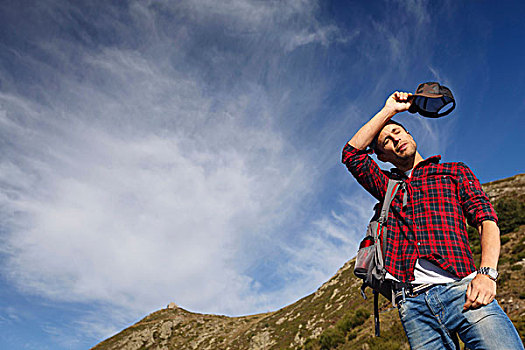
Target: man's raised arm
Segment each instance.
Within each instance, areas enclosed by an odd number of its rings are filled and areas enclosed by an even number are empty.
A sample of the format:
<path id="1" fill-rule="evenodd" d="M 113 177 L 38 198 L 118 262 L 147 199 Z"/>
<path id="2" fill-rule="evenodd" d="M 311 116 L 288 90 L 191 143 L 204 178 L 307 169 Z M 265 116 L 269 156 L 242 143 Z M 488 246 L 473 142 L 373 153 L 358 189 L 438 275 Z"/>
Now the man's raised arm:
<path id="1" fill-rule="evenodd" d="M 410 99 L 411 94 L 409 93 L 396 91 L 388 98 L 383 108 L 370 120 L 362 127 L 357 132 L 348 143 L 353 147 L 360 150 L 364 150 L 371 143 L 375 136 L 383 127 L 395 114 L 408 110 L 411 104 Z"/>

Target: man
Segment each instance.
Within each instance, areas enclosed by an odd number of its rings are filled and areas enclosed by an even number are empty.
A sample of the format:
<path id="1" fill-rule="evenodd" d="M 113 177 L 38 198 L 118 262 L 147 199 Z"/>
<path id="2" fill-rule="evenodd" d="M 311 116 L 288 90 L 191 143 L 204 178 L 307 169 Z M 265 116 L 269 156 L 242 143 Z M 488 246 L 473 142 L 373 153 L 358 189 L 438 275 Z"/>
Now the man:
<path id="1" fill-rule="evenodd" d="M 343 162 L 360 184 L 378 200 L 384 199 L 389 176 L 404 181 L 403 191 L 398 191 L 392 202 L 388 218 L 385 263 L 387 278 L 392 279 L 397 298 L 400 318 L 412 349 L 459 349 L 458 335 L 469 349 L 523 349 L 523 345 L 514 326 L 495 300 L 496 290 L 497 266 L 500 250 L 500 239 L 496 213 L 471 170 L 464 163 L 439 163 L 440 155 L 425 159 L 418 153 L 416 142 L 402 125 L 391 120 L 394 115 L 408 110 L 411 104 L 411 93 L 395 92 L 387 100 L 383 108 L 354 135 L 343 150 Z M 469 246 L 465 220 L 479 230 L 482 248 L 480 269 L 476 271 Z M 380 161 L 392 163 L 396 168 L 389 172 L 381 170 L 369 155 L 367 149 L 370 145 Z"/>

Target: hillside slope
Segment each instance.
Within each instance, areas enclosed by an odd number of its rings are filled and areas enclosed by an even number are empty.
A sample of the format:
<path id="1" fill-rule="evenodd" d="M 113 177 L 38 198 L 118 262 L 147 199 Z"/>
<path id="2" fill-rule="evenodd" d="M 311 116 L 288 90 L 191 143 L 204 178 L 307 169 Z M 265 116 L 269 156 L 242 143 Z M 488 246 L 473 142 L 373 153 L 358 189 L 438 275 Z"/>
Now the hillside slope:
<path id="1" fill-rule="evenodd" d="M 130 349 L 286 349 L 409 349 L 408 344 L 397 316 L 397 312 L 385 298 L 381 300 L 381 317 L 382 337 L 373 337 L 372 300 L 364 301 L 359 292 L 360 282 L 353 274 L 354 258 L 343 265 L 334 276 L 314 293 L 280 310 L 262 314 L 239 317 L 230 317 L 192 313 L 174 305 L 152 313 L 139 322 L 97 345 L 93 350 Z M 484 189 L 495 205 L 502 229 L 502 249 L 499 269 L 501 276 L 498 289 L 498 300 L 515 324 L 523 340 L 525 335 L 525 293 L 521 289 L 525 275 L 525 237 L 525 173 L 513 177 L 485 184 Z M 475 230 L 469 229 L 471 244 L 475 259 L 479 259 L 479 240 Z"/>

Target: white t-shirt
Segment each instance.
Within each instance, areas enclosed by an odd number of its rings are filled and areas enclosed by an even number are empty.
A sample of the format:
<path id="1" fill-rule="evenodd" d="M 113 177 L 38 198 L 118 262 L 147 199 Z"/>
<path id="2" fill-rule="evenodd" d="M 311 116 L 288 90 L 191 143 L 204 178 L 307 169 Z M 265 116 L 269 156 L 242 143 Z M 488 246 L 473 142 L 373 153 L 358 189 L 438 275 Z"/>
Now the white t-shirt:
<path id="1" fill-rule="evenodd" d="M 417 284 L 443 284 L 453 282 L 461 279 L 445 270 L 431 262 L 425 259 L 417 259 L 414 269 L 414 280 L 410 283 Z M 385 278 L 399 282 L 394 276 L 387 272 Z M 476 271 L 464 278 L 473 278 L 477 273 Z"/>

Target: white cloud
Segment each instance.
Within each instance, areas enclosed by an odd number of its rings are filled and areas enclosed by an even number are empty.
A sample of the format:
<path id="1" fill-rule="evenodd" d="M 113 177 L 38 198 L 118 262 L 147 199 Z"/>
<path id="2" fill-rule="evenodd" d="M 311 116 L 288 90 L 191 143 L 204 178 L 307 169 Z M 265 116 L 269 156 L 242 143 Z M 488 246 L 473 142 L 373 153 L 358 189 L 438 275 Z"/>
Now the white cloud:
<path id="1" fill-rule="evenodd" d="M 370 196 L 360 193 L 354 193 L 350 196 L 342 195 L 339 199 L 340 211 L 332 211 L 326 215 L 321 215 L 310 228 L 311 232 L 306 232 L 292 244 L 287 246 L 285 250 L 289 253 L 293 263 L 289 264 L 287 273 L 294 276 L 300 280 L 306 285 L 318 287 L 334 274 L 339 267 L 350 258 L 355 256 L 359 242 L 365 235 L 367 224 L 373 214 L 373 207 L 375 200 Z M 293 290 L 295 286 L 291 285 L 286 288 L 287 293 L 292 301 L 302 296 L 301 291 Z"/>
<path id="2" fill-rule="evenodd" d="M 336 25 L 328 25 L 326 26 L 322 26 L 318 28 L 314 28 L 304 29 L 302 32 L 288 36 L 283 38 L 284 46 L 286 51 L 292 51 L 297 48 L 305 45 L 317 43 L 326 46 L 334 42 L 346 43 L 358 36 L 360 32 L 359 30 L 355 30 L 351 35 L 344 36 Z"/>
<path id="3" fill-rule="evenodd" d="M 437 69 L 431 66 L 428 67 L 431 72 L 433 77 L 437 82 L 441 82 L 443 81 L 440 73 Z"/>
<path id="4" fill-rule="evenodd" d="M 328 73 L 317 69 L 315 54 L 299 57 L 310 64 L 305 70 L 294 71 L 299 61 L 289 60 L 296 48 L 350 41 L 359 36 L 355 65 L 358 79 L 371 62 L 384 62 L 385 47 L 393 54 L 391 58 L 405 67 L 407 33 L 380 26 L 357 25 L 350 34 L 321 19 L 317 1 L 134 1 L 128 8 L 110 7 L 89 12 L 63 1 L 50 1 L 42 5 L 61 35 L 30 42 L 36 53 L 13 48 L 17 64 L 31 79 L 19 80 L 12 71 L 0 68 L 2 82 L 0 128 L 4 156 L 0 161 L 3 250 L 6 258 L 3 272 L 20 290 L 61 302 L 93 303 L 97 316 L 86 315 L 75 324 L 83 333 L 101 337 L 115 331 L 115 326 L 173 302 L 194 311 L 235 314 L 258 312 L 292 301 L 326 280 L 351 255 L 359 238 L 363 235 L 373 202 L 370 197 L 342 198 L 338 210 L 326 207 L 306 218 L 310 196 L 334 180 L 319 177 L 338 164 L 343 134 L 358 127 L 365 103 L 378 93 L 359 87 L 358 103 L 349 102 L 338 120 L 326 118 L 320 128 L 312 115 L 331 101 L 324 95 L 330 86 Z M 255 271 L 261 260 L 268 260 L 278 279 L 287 283 L 270 291 Z M 390 67 L 384 78 L 378 80 L 377 89 L 382 89 L 397 68 Z M 65 331 L 50 325 L 47 329 L 60 337 Z"/>
<path id="5" fill-rule="evenodd" d="M 219 24 L 224 28 L 229 28 L 232 33 L 251 33 L 255 32 L 266 33 L 266 37 L 270 42 L 277 38 L 284 50 L 289 52 L 301 46 L 316 43 L 326 46 L 333 42 L 347 42 L 359 34 L 359 30 L 350 35 L 343 34 L 338 27 L 332 24 L 324 24 L 318 19 L 319 6 L 317 1 L 303 0 L 293 0 L 281 2 L 267 1 L 235 0 L 222 1 L 201 0 L 197 1 L 164 2 L 165 6 L 176 12 L 182 11 L 189 14 L 194 23 Z"/>
<path id="6" fill-rule="evenodd" d="M 277 105 L 272 98 L 278 90 L 269 90 L 250 75 L 239 77 L 236 88 L 211 90 L 243 66 L 226 67 L 224 72 L 213 70 L 211 82 L 198 62 L 184 60 L 194 47 L 187 46 L 194 34 L 182 23 L 169 35 L 160 31 L 157 14 L 151 7 L 137 2 L 130 8 L 135 22 L 145 24 L 153 51 L 113 45 L 90 48 L 71 40 L 40 41 L 34 45 L 45 60 L 22 53 L 19 63 L 41 83 L 30 85 L 31 94 L 24 94 L 6 70 L 0 73 L 11 84 L 1 94 L 0 133 L 5 142 L 0 168 L 3 244 L 2 250 L 6 259 L 1 271 L 22 291 L 61 302 L 100 303 L 110 306 L 99 311 L 106 314 L 98 321 L 88 317 L 79 321 L 99 336 L 106 336 L 115 329 L 109 325 L 123 320 L 110 316 L 115 311 L 142 315 L 173 301 L 192 310 L 234 314 L 250 313 L 274 306 L 301 281 L 295 280 L 283 290 L 260 296 L 261 282 L 246 274 L 245 268 L 257 264 L 256 257 L 240 253 L 249 245 L 264 241 L 285 245 L 288 235 L 279 235 L 280 226 L 294 219 L 301 207 L 301 201 L 316 190 L 316 177 L 322 172 L 308 166 L 311 159 L 298 157 L 297 148 L 275 125 L 284 105 L 298 103 L 282 96 Z M 275 3 L 239 1 L 227 2 L 182 3 L 173 6 L 174 11 L 186 11 L 192 19 L 209 16 L 223 20 L 238 19 L 234 33 L 240 33 L 246 24 L 257 25 L 259 30 L 275 33 L 273 18 L 297 16 L 303 24 L 315 17 L 315 6 L 303 1 L 285 8 Z M 295 46 L 319 41 L 326 46 L 338 29 L 329 24 L 311 37 L 297 41 Z M 315 236 L 325 229 L 335 236 L 339 230 L 326 219 L 307 235 Z M 257 52 L 277 61 L 286 43 L 274 42 L 276 53 L 262 48 Z M 284 29 L 292 41 L 308 32 L 301 25 Z M 99 19 L 92 23 L 96 26 L 108 26 L 118 34 L 126 29 L 123 23 L 108 24 Z M 212 61 L 224 59 L 230 53 L 219 50 L 213 53 Z M 54 21 L 68 25 L 72 19 L 53 13 Z M 63 12 L 79 15 L 78 10 L 67 5 Z M 61 330 L 49 325 L 49 333 L 64 334 Z M 88 32 L 82 32 L 84 42 L 91 40 Z M 287 266 L 304 260 L 280 263 Z"/>
<path id="7" fill-rule="evenodd" d="M 247 29 L 262 31 L 273 30 L 273 25 L 278 24 L 283 24 L 289 19 L 294 18 L 299 21 L 304 21 L 307 19 L 315 19 L 315 13 L 318 9 L 317 1 L 307 0 L 292 0 L 283 2 L 267 1 L 237 0 L 214 1 L 212 0 L 186 0 L 177 2 L 163 1 L 164 5 L 174 11 L 182 11 L 191 16 L 195 21 L 208 23 L 211 21 L 230 21 L 229 28 L 233 27 L 237 30 L 243 31 Z"/>
<path id="8" fill-rule="evenodd" d="M 205 308 L 213 301 L 216 306 L 209 311 L 237 312 L 253 306 L 243 306 L 239 294 L 246 293 L 251 281 L 239 274 L 235 266 L 228 265 L 228 259 L 242 243 L 240 228 L 251 223 L 256 226 L 280 215 L 275 211 L 291 199 L 288 193 L 303 190 L 308 181 L 289 181 L 303 166 L 284 155 L 278 138 L 269 131 L 238 127 L 233 124 L 204 131 L 204 135 L 214 132 L 222 136 L 195 140 L 178 130 L 163 136 L 155 135 L 121 139 L 111 131 L 105 131 L 80 123 L 67 123 L 68 139 L 53 140 L 54 134 L 40 135 L 43 139 L 32 147 L 49 150 L 42 153 L 49 158 L 45 163 L 40 159 L 28 159 L 25 164 L 17 164 L 15 158 L 2 164 L 2 181 L 22 190 L 13 198 L 4 198 L 3 204 L 8 206 L 16 219 L 29 220 L 27 225 L 13 229 L 8 244 L 11 257 L 8 270 L 14 281 L 27 290 L 61 300 L 76 301 L 100 300 L 117 304 L 140 304 L 139 309 L 150 308 L 161 300 L 168 301 L 173 299 L 182 304 Z M 235 138 L 249 147 L 240 150 L 235 147 Z M 232 297 L 219 302 L 215 298 L 220 293 Z M 252 155 L 258 155 L 257 163 L 251 160 Z"/>
<path id="9" fill-rule="evenodd" d="M 397 1 L 400 5 L 405 8 L 405 10 L 414 17 L 419 25 L 430 22 L 430 16 L 428 12 L 427 7 L 428 3 L 424 1 L 418 0 L 404 0 L 406 1 L 400 0 L 402 1 Z"/>

